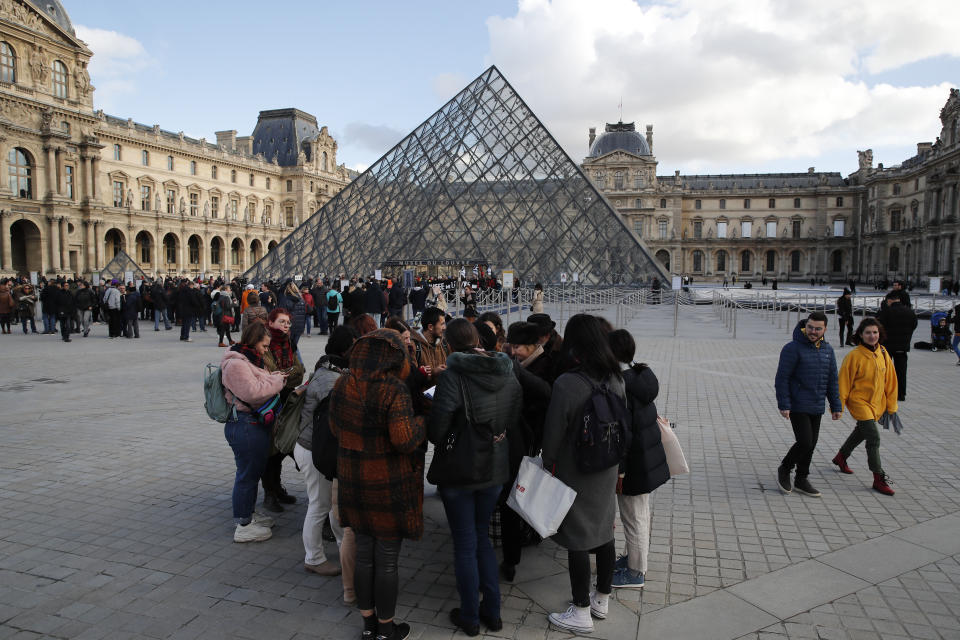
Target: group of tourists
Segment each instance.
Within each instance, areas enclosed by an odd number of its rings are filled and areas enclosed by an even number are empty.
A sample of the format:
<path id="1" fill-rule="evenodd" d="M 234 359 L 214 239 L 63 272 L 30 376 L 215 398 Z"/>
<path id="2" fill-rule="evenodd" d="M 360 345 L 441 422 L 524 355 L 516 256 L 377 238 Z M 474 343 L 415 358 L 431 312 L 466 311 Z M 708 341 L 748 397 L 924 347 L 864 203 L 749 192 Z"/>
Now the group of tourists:
<path id="1" fill-rule="evenodd" d="M 378 310 L 353 314 L 345 324 L 332 327 L 324 353 L 307 378 L 291 343 L 292 316 L 284 307 L 275 308 L 266 319 L 251 319 L 221 361 L 222 381 L 232 410 L 224 429 L 237 465 L 233 494 L 236 543 L 269 540 L 274 519 L 256 510 L 258 485 L 263 484 L 266 511 L 295 500 L 278 483 L 283 454 L 276 454 L 267 404 L 293 402 L 296 394 L 304 394 L 297 441 L 292 452 L 307 488 L 308 505 L 302 531 L 307 572 L 341 577 L 345 604 L 358 606 L 363 618 L 363 639 L 402 639 L 410 634 L 409 624 L 394 621 L 399 590 L 398 564 L 404 539 L 419 539 L 423 533 L 424 477 L 437 486 L 450 529 L 460 606 L 449 611 L 451 625 L 470 636 L 501 630 L 500 581 L 512 582 L 522 569 L 522 548 L 541 539 L 506 503 L 524 457 L 540 454 L 545 468 L 578 493 L 554 540 L 567 549 L 572 597 L 569 609 L 548 615 L 551 625 L 568 631 L 589 632 L 607 613 L 612 588 L 641 588 L 645 581 L 650 523 L 650 493 L 670 478 L 657 420 L 658 379 L 647 365 L 636 363 L 633 337 L 597 316 L 578 314 L 569 319 L 562 338 L 549 315 L 539 312 L 506 328 L 495 312 L 454 319 L 434 305 L 420 311 L 420 332 L 393 314 L 378 328 Z M 578 467 L 576 445 L 585 405 L 600 384 L 629 406 L 631 443 L 620 463 L 592 473 Z M 443 462 L 451 436 L 468 429 L 474 440 L 461 470 Z M 614 519 L 618 503 L 626 537 L 626 552 L 618 558 L 614 544 Z M 339 564 L 327 558 L 323 548 L 323 527 L 327 523 L 339 548 Z M 504 560 L 498 565 L 489 532 L 498 529 Z M 369 288 L 358 283 L 345 293 L 331 287 L 344 300 Z M 431 468 L 426 469 L 427 442 L 435 446 Z M 590 555 L 596 556 L 597 578 L 592 589 Z"/>

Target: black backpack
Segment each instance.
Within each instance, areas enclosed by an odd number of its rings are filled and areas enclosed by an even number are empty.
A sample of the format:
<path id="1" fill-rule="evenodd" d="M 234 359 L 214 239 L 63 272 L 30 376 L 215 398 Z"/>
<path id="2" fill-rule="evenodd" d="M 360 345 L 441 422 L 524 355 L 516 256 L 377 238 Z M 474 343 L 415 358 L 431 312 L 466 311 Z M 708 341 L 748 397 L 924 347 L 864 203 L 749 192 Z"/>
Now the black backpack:
<path id="1" fill-rule="evenodd" d="M 594 384 L 587 376 L 580 375 L 591 387 L 591 394 L 584 405 L 575 443 L 575 456 L 578 469 L 584 473 L 594 473 L 619 465 L 629 451 L 632 439 L 631 418 L 624 400 L 613 392 L 606 383 Z"/>
<path id="2" fill-rule="evenodd" d="M 313 416 L 313 429 L 311 447 L 312 460 L 314 465 L 327 480 L 333 480 L 337 474 L 338 439 L 331 432 L 329 422 L 329 410 L 330 398 L 329 393 L 318 405 Z"/>
<path id="3" fill-rule="evenodd" d="M 337 295 L 327 295 L 327 311 L 329 312 L 336 313 L 339 307 Z"/>

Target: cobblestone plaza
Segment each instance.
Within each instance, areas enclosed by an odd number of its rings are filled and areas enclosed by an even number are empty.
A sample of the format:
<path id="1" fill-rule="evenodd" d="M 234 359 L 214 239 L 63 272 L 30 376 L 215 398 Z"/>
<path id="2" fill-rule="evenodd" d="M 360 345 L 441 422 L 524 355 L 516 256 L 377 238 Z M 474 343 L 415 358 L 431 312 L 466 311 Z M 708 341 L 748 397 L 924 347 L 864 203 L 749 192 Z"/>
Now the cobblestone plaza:
<path id="1" fill-rule="evenodd" d="M 911 352 L 908 397 L 902 405 L 903 436 L 883 431 L 881 450 L 896 495 L 888 498 L 871 491 L 862 448 L 850 459 L 856 475 L 838 474 L 829 460 L 853 424 L 848 414 L 838 423 L 825 420 L 810 479 L 824 497 L 783 496 L 776 489 L 776 465 L 793 440 L 789 425 L 777 414 L 772 380 L 787 330 L 757 314 L 741 313 L 737 340 L 732 339 L 709 305 L 682 308 L 677 338 L 673 338 L 673 307 L 644 307 L 626 324 L 638 340 L 638 360 L 650 363 L 661 382 L 658 410 L 675 422 L 692 471 L 654 492 L 650 564 L 644 591 L 615 591 L 609 618 L 596 624 L 598 638 L 850 638 L 960 638 L 960 504 L 955 392 L 960 371 L 950 353 Z M 249 638 L 264 639 L 357 638 L 360 613 L 341 604 L 340 580 L 304 573 L 301 527 L 306 506 L 303 484 L 292 464 L 285 464 L 285 484 L 301 501 L 279 516 L 271 541 L 245 545 L 233 544 L 230 494 L 235 466 L 221 426 L 209 420 L 202 409 L 201 365 L 220 358 L 214 333 L 196 334 L 196 343 L 179 343 L 174 332 L 145 331 L 141 340 L 106 340 L 106 327 L 98 324 L 90 337 L 64 344 L 55 336 L 8 335 L 2 340 L 5 365 L 0 372 L 0 487 L 4 516 L 0 526 L 0 638 Z M 425 537 L 402 547 L 399 619 L 411 623 L 413 639 L 454 637 L 447 615 L 458 602 L 453 575 L 452 546 L 440 500 L 428 490 Z M 504 629 L 494 636 L 521 639 L 570 637 L 547 626 L 546 613 L 564 608 L 570 594 L 565 551 L 549 541 L 525 551 L 514 584 L 502 583 Z M 308 368 L 322 352 L 323 337 L 299 342 Z M 925 339 L 923 320 L 914 339 Z M 837 342 L 832 324 L 827 339 Z"/>

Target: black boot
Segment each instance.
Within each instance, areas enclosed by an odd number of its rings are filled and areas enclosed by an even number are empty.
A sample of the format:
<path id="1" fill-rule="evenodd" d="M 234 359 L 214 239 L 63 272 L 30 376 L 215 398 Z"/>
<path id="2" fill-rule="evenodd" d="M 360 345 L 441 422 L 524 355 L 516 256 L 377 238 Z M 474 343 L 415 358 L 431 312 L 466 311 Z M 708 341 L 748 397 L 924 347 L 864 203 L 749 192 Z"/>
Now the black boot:
<path id="1" fill-rule="evenodd" d="M 263 502 L 264 509 L 276 513 L 280 513 L 284 511 L 284 509 L 280 502 L 276 493 L 272 492 L 265 492 Z"/>
<path id="2" fill-rule="evenodd" d="M 284 487 L 281 484 L 276 492 L 277 498 L 281 504 L 295 504 L 297 501 L 296 497 L 288 493 Z"/>

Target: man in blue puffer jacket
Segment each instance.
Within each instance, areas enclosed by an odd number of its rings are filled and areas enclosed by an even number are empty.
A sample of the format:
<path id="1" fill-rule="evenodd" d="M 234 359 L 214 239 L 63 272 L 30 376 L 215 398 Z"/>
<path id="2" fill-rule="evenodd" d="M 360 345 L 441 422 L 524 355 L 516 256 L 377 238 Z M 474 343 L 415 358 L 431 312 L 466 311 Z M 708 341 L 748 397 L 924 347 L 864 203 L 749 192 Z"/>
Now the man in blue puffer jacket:
<path id="1" fill-rule="evenodd" d="M 778 469 L 778 484 L 783 494 L 789 494 L 793 488 L 806 495 L 817 497 L 821 495 L 808 481 L 809 467 L 818 438 L 825 398 L 829 401 L 832 419 L 837 421 L 841 416 L 842 407 L 838 387 L 838 371 L 833 349 L 824 339 L 827 322 L 827 316 L 821 312 L 813 312 L 795 328 L 792 341 L 782 348 L 775 380 L 777 402 L 781 415 L 791 421 L 796 441 L 784 458 Z M 796 465 L 796 477 L 791 487 L 790 473 Z"/>

